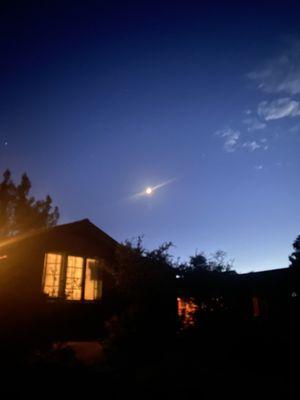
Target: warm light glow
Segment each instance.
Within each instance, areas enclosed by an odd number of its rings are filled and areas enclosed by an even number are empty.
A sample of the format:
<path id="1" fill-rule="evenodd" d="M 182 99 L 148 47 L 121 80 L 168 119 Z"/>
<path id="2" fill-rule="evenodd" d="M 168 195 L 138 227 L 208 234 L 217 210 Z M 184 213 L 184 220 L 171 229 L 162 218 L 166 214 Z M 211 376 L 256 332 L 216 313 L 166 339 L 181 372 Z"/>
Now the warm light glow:
<path id="1" fill-rule="evenodd" d="M 86 261 L 86 269 L 85 282 L 84 299 L 87 300 L 99 300 L 102 296 L 102 282 L 100 274 L 99 264 L 97 260 L 95 259 L 89 259 L 89 257 Z"/>
<path id="2" fill-rule="evenodd" d="M 59 295 L 60 283 L 61 273 L 62 259 L 62 255 L 58 254 L 48 253 L 45 256 L 44 270 L 43 287 L 43 291 L 50 297 L 58 297 Z"/>
<path id="3" fill-rule="evenodd" d="M 253 311 L 253 316 L 255 317 L 259 317 L 261 313 L 260 312 L 260 307 L 259 300 L 255 295 L 252 299 Z"/>
<path id="4" fill-rule="evenodd" d="M 66 283 L 65 288 L 65 293 L 67 300 L 81 300 L 82 287 L 83 269 L 83 264 L 84 260 L 82 257 L 68 256 L 67 259 Z"/>
<path id="5" fill-rule="evenodd" d="M 152 195 L 153 189 L 151 187 L 147 187 L 146 190 L 146 194 L 150 195 L 151 193 Z"/>
<path id="6" fill-rule="evenodd" d="M 192 298 L 184 299 L 179 297 L 177 299 L 177 309 L 178 315 L 181 321 L 183 329 L 186 329 L 195 325 L 196 319 L 196 312 L 197 314 L 199 308 L 197 304 L 196 303 L 194 298 Z"/>
<path id="7" fill-rule="evenodd" d="M 63 297 L 67 300 L 82 300 L 82 299 L 90 301 L 102 299 L 102 281 L 101 270 L 97 259 L 74 256 L 64 256 L 60 254 L 46 253 L 45 256 L 45 261 L 43 281 L 43 291 L 50 297 Z"/>

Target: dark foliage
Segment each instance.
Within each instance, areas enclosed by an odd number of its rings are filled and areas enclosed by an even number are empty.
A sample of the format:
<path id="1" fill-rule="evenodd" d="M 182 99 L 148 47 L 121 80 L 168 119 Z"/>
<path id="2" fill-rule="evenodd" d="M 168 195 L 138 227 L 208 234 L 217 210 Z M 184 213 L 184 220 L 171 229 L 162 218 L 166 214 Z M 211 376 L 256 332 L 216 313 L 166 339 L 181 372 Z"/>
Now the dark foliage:
<path id="1" fill-rule="evenodd" d="M 175 332 L 176 314 L 176 301 L 175 276 L 170 255 L 168 251 L 172 243 L 165 243 L 156 249 L 148 251 L 143 247 L 141 237 L 135 243 L 127 241 L 118 249 L 113 269 L 114 291 L 112 298 L 113 302 L 113 312 L 106 322 L 107 336 L 105 347 L 109 354 L 117 354 L 118 358 L 122 360 L 122 354 L 126 353 L 125 360 L 129 352 L 132 357 L 140 355 L 147 356 L 145 350 L 149 356 L 152 351 L 152 347 L 163 343 L 163 338 Z"/>
<path id="2" fill-rule="evenodd" d="M 26 174 L 23 175 L 19 184 L 15 184 L 12 179 L 10 170 L 6 170 L 3 174 L 3 179 L 0 183 L 0 238 L 10 237 L 33 229 L 55 226 L 59 218 L 59 212 L 57 207 L 53 207 L 51 198 L 48 194 L 44 200 L 36 200 L 34 196 L 30 196 L 31 182 Z"/>
<path id="3" fill-rule="evenodd" d="M 188 324 L 199 321 L 203 322 L 203 318 L 208 315 L 215 315 L 232 313 L 234 308 L 233 304 L 237 298 L 235 279 L 236 273 L 232 268 L 233 260 L 228 260 L 224 251 L 219 250 L 207 257 L 203 252 L 200 253 L 196 252 L 195 255 L 191 256 L 188 263 L 182 264 L 178 266 L 177 285 L 178 294 L 180 301 L 189 304 L 189 309 L 194 308 L 193 315 L 188 318 Z M 186 315 L 184 313 L 182 323 L 186 325 L 184 321 Z"/>
<path id="4" fill-rule="evenodd" d="M 300 268 L 300 234 L 296 239 L 293 244 L 294 251 L 293 252 L 289 257 L 290 263 L 290 267 L 293 267 Z"/>
<path id="5" fill-rule="evenodd" d="M 197 253 L 193 256 L 190 257 L 189 264 L 186 266 L 191 268 L 191 270 L 195 271 L 199 270 L 213 272 L 227 272 L 232 271 L 233 260 L 226 260 L 226 252 L 221 250 L 217 250 L 216 252 L 212 254 L 208 257 L 203 253 Z"/>

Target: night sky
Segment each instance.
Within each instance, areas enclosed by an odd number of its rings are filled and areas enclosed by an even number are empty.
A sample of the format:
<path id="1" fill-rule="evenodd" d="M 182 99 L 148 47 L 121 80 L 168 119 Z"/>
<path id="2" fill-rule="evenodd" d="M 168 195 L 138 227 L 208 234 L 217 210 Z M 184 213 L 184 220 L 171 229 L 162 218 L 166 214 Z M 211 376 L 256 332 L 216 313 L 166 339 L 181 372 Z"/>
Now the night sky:
<path id="1" fill-rule="evenodd" d="M 174 241 L 173 254 L 185 260 L 197 250 L 210 253 L 218 249 L 226 251 L 239 272 L 286 267 L 294 239 L 300 232 L 300 7 L 296 2 L 241 2 L 244 6 L 238 6 L 233 2 L 190 3 L 186 2 L 156 2 L 46 1 L 0 2 L 0 35 L 0 171 L 10 167 L 16 182 L 25 170 L 33 183 L 33 194 L 43 198 L 48 192 L 61 210 L 61 223 L 88 218 L 117 240 L 122 241 L 144 234 L 145 246 L 152 248 L 165 241 Z M 161 185 L 151 196 L 137 195 L 147 187 Z"/>

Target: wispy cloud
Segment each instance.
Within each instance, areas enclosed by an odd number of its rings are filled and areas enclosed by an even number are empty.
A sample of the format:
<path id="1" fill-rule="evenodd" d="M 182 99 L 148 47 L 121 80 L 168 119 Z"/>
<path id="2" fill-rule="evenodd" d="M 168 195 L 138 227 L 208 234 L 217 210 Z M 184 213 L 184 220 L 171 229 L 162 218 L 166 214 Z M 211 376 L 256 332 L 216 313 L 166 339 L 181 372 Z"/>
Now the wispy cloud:
<path id="1" fill-rule="evenodd" d="M 254 169 L 258 170 L 258 171 L 263 169 L 263 165 L 257 165 L 253 167 L 255 168 Z"/>
<path id="2" fill-rule="evenodd" d="M 266 123 L 259 120 L 255 117 L 254 118 L 250 117 L 243 120 L 243 123 L 247 125 L 247 130 L 250 132 L 258 130 L 261 130 L 265 128 L 266 127 Z"/>
<path id="3" fill-rule="evenodd" d="M 261 67 L 247 74 L 247 77 L 256 83 L 258 88 L 264 92 L 269 93 L 285 93 L 289 95 L 300 94 L 300 41 L 293 39 L 294 40 L 289 39 L 285 50 L 273 58 L 264 63 Z"/>
<path id="4" fill-rule="evenodd" d="M 300 116 L 300 103 L 288 97 L 286 98 L 282 98 L 271 101 L 263 101 L 259 104 L 258 109 L 258 115 L 266 121 L 279 119 L 286 117 L 293 117 Z"/>
<path id="5" fill-rule="evenodd" d="M 216 132 L 216 134 L 222 138 L 224 138 L 224 142 L 223 149 L 227 152 L 231 153 L 235 151 L 238 145 L 238 142 L 240 137 L 240 133 L 238 130 L 234 130 L 230 128 L 225 128 L 227 129 L 221 130 Z"/>
<path id="6" fill-rule="evenodd" d="M 224 140 L 223 146 L 223 150 L 229 153 L 232 153 L 239 149 L 244 149 L 252 152 L 259 149 L 263 150 L 267 150 L 269 148 L 268 144 L 268 140 L 264 137 L 257 140 L 249 140 L 243 141 L 242 138 L 246 135 L 242 135 L 240 131 L 231 128 L 227 128 L 216 132 L 214 134 L 220 137 Z"/>
<path id="7" fill-rule="evenodd" d="M 247 141 L 249 142 L 244 142 L 242 146 L 243 148 L 247 148 L 248 149 L 252 152 L 256 150 L 261 148 L 262 146 L 258 142 L 254 141 Z"/>

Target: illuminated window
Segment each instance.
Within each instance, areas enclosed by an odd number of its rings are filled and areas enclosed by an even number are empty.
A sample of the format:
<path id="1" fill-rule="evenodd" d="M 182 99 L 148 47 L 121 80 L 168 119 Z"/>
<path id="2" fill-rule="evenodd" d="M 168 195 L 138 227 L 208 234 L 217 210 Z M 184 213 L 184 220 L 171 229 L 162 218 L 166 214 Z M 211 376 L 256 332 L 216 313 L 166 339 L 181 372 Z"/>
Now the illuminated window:
<path id="1" fill-rule="evenodd" d="M 80 300 L 82 292 L 82 286 L 83 270 L 84 260 L 82 257 L 68 256 L 67 259 L 66 273 L 65 294 L 67 300 Z"/>
<path id="2" fill-rule="evenodd" d="M 99 300 L 102 296 L 102 278 L 98 260 L 92 258 L 88 258 L 75 256 L 68 256 L 52 253 L 45 253 L 43 283 L 42 288 L 44 293 L 53 298 L 58 297 L 64 298 L 67 300 L 73 300 L 78 301 L 83 300 L 92 301 Z"/>
<path id="3" fill-rule="evenodd" d="M 60 285 L 61 274 L 62 260 L 62 255 L 58 254 L 48 253 L 45 256 L 44 273 L 43 286 L 43 290 L 48 296 L 53 297 L 58 297 L 59 293 Z"/>
<path id="4" fill-rule="evenodd" d="M 102 294 L 102 282 L 100 274 L 99 267 L 97 260 L 88 258 L 86 260 L 85 289 L 84 294 L 84 299 L 87 300 L 97 300 L 101 298 Z"/>

